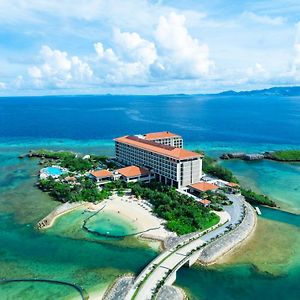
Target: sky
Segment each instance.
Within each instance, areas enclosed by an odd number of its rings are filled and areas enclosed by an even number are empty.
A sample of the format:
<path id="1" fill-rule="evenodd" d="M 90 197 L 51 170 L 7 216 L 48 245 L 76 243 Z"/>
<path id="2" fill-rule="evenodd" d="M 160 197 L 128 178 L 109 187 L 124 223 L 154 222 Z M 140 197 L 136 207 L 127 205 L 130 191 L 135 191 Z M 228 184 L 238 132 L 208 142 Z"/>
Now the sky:
<path id="1" fill-rule="evenodd" d="M 0 95 L 43 95 L 76 94 L 159 94 L 182 93 L 212 93 L 228 90 L 246 90 L 266 88 L 274 86 L 287 86 L 300 85 L 300 0 L 294 0 L 188 0 L 182 1 L 110 0 L 0 0 Z"/>

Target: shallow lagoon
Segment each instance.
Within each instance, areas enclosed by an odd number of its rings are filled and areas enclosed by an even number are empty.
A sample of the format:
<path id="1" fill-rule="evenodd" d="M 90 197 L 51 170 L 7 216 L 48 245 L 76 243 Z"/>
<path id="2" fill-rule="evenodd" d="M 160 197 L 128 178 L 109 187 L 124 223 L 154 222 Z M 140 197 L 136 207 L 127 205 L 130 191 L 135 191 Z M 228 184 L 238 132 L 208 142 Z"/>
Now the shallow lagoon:
<path id="1" fill-rule="evenodd" d="M 0 220 L 1 228 L 1 245 L 7 245 L 1 252 L 0 267 L 0 277 L 38 277 L 63 280 L 77 283 L 90 293 L 96 290 L 102 291 L 118 276 L 127 272 L 137 272 L 155 256 L 157 252 L 133 238 L 119 239 L 113 239 L 96 236 L 81 230 L 82 222 L 89 215 L 82 210 L 76 210 L 58 219 L 52 228 L 42 232 L 35 231 L 34 226 L 37 221 L 53 209 L 58 203 L 52 200 L 44 193 L 35 188 L 34 184 L 39 167 L 36 160 L 17 160 L 18 151 L 9 153 L 2 153 L 3 158 L 1 167 L 0 180 L 1 191 L 0 208 L 2 212 Z M 178 273 L 177 284 L 188 289 L 194 299 L 210 299 L 210 291 L 216 283 L 220 283 L 215 299 L 223 299 L 226 292 L 229 299 L 235 299 L 236 293 L 246 299 L 249 295 L 275 296 L 282 292 L 282 285 L 287 285 L 297 291 L 295 284 L 300 268 L 298 263 L 300 257 L 299 250 L 299 216 L 262 208 L 263 216 L 260 221 L 257 233 L 246 245 L 238 250 L 221 265 L 206 269 L 199 268 L 183 269 Z M 59 299 L 76 296 L 76 292 L 69 288 L 63 288 L 41 284 L 11 284 L 0 287 L 0 296 L 4 299 L 18 295 L 28 295 L 28 299 L 32 299 L 32 295 L 49 295 L 50 299 L 54 295 Z M 268 286 L 272 286 L 274 294 L 269 293 Z M 131 230 L 126 225 L 121 230 Z M 253 291 L 248 295 L 247 290 Z"/>
<path id="2" fill-rule="evenodd" d="M 120 240 L 112 240 L 101 238 L 85 233 L 81 228 L 82 220 L 82 212 L 75 211 L 57 220 L 53 228 L 43 231 L 36 231 L 35 226 L 36 222 L 51 211 L 58 203 L 50 199 L 48 195 L 38 190 L 34 185 L 39 167 L 36 160 L 18 160 L 16 153 L 2 154 L 5 159 L 0 167 L 0 184 L 1 188 L 0 207 L 0 226 L 1 230 L 0 239 L 1 250 L 0 263 L 0 278 L 45 278 L 77 283 L 88 292 L 102 291 L 118 276 L 128 272 L 137 272 L 152 259 L 156 256 L 156 252 L 142 243 L 132 238 Z M 15 297 L 22 294 L 22 299 L 36 299 L 35 295 L 42 295 L 49 291 L 48 298 L 53 299 L 54 294 L 57 299 L 65 299 L 63 297 L 77 295 L 72 289 L 58 286 L 36 283 L 32 284 L 13 283 L 0 286 L 0 299 L 16 299 Z M 40 286 L 41 291 L 37 292 Z"/>
<path id="3" fill-rule="evenodd" d="M 227 161 L 223 161 L 222 165 L 232 170 L 237 176 L 242 184 L 257 191 L 267 195 L 274 199 L 283 210 L 285 210 L 300 214 L 300 163 L 286 163 L 267 160 L 259 161 L 247 162 L 239 160 L 231 160 Z"/>

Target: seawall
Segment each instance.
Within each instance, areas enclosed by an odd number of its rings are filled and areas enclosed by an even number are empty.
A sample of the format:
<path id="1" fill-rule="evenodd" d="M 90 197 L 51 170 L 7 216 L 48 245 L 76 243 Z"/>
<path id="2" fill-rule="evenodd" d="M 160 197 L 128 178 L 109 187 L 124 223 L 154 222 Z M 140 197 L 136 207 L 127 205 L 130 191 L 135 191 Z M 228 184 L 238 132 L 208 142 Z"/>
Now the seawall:
<path id="1" fill-rule="evenodd" d="M 215 241 L 205 246 L 198 259 L 201 264 L 207 265 L 216 263 L 218 259 L 219 259 L 240 245 L 244 241 L 253 233 L 256 226 L 257 221 L 257 217 L 255 211 L 249 203 L 245 202 L 245 216 L 242 222 L 235 229 L 230 232 L 219 238 Z"/>

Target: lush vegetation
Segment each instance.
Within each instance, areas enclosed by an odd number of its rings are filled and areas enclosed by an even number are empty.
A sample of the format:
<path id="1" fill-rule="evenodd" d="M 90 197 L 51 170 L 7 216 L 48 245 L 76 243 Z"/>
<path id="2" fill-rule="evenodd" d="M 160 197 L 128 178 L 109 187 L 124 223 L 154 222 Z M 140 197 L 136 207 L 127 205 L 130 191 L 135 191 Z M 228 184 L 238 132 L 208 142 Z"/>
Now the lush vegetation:
<path id="1" fill-rule="evenodd" d="M 125 193 L 126 183 L 122 181 L 113 181 L 108 183 L 100 190 L 97 186 L 95 182 L 89 178 L 84 176 L 77 178 L 75 182 L 71 183 L 65 181 L 66 175 L 61 175 L 58 181 L 50 177 L 46 179 L 41 179 L 38 184 L 38 187 L 44 191 L 49 192 L 49 195 L 58 200 L 58 201 L 67 202 L 67 201 L 72 202 L 82 201 L 95 202 L 101 201 L 108 198 L 112 193 L 112 191 L 116 191 L 119 196 L 123 196 Z"/>
<path id="2" fill-rule="evenodd" d="M 54 159 L 55 163 L 67 169 L 72 172 L 85 172 L 94 169 L 98 167 L 107 168 L 114 168 L 116 167 L 115 163 L 106 156 L 92 155 L 85 157 L 85 159 L 83 155 L 76 154 L 72 152 L 68 151 L 55 151 L 47 150 L 41 149 L 43 150 L 30 151 L 29 157 L 39 157 L 48 160 L 49 163 L 52 164 Z M 47 164 L 47 161 L 43 163 Z"/>
<path id="3" fill-rule="evenodd" d="M 100 201 L 109 197 L 111 193 L 109 189 L 104 189 L 100 191 L 96 185 L 93 181 L 87 178 L 79 178 L 76 183 L 72 184 L 65 183 L 62 181 L 57 181 L 50 177 L 47 179 L 41 179 L 38 184 L 39 188 L 45 191 L 49 192 L 50 196 L 60 201 L 65 202 L 71 202 L 84 201 L 95 202 Z"/>
<path id="4" fill-rule="evenodd" d="M 29 157 L 40 157 L 50 159 L 62 159 L 70 157 L 75 157 L 76 155 L 76 154 L 70 151 L 55 151 L 49 150 L 42 149 L 38 150 L 31 150 L 29 153 Z"/>
<path id="5" fill-rule="evenodd" d="M 138 197 L 148 200 L 153 206 L 154 213 L 167 221 L 166 226 L 169 230 L 173 231 L 180 235 L 205 229 L 215 224 L 219 221 L 219 217 L 208 208 L 203 207 L 202 205 L 198 203 L 191 197 L 178 193 L 175 189 L 156 182 L 153 182 L 147 185 L 140 183 L 131 184 L 132 193 Z"/>
<path id="6" fill-rule="evenodd" d="M 273 207 L 276 207 L 276 203 L 268 197 L 267 196 L 256 193 L 251 190 L 247 189 L 241 188 L 241 194 L 245 197 L 246 201 L 250 203 L 255 205 L 256 204 L 265 205 Z"/>
<path id="7" fill-rule="evenodd" d="M 219 165 L 218 165 L 216 160 L 206 155 L 205 155 L 202 162 L 203 164 L 202 166 L 203 172 L 210 175 L 221 179 L 227 181 L 231 182 L 238 183 L 238 179 L 235 177 L 231 171 Z M 201 151 L 197 150 L 196 151 L 196 152 L 201 153 Z"/>
<path id="8" fill-rule="evenodd" d="M 269 157 L 276 160 L 283 161 L 300 161 L 300 150 L 283 150 L 281 151 L 277 151 L 269 153 Z"/>

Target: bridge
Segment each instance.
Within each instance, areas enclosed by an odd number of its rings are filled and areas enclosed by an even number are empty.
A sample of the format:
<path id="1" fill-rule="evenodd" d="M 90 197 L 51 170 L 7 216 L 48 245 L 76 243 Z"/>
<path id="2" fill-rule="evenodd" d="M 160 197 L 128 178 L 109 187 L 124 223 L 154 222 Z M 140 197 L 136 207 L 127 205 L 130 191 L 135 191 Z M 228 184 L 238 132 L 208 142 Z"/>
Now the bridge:
<path id="1" fill-rule="evenodd" d="M 192 266 L 198 259 L 205 245 L 223 235 L 230 229 L 227 228 L 237 226 L 242 221 L 244 210 L 244 202 L 243 197 L 231 195 L 229 196 L 233 201 L 233 205 L 226 207 L 224 212 L 219 212 L 220 219 L 220 223 L 203 232 L 198 233 L 176 245 L 176 246 L 163 252 L 146 266 L 144 269 L 136 278 L 133 285 L 128 292 L 124 300 L 145 300 L 152 299 L 163 285 L 172 285 L 176 280 L 176 273 L 178 269 L 185 265 Z"/>

